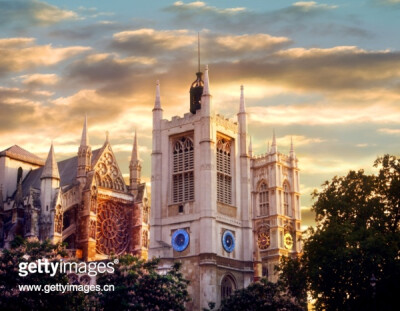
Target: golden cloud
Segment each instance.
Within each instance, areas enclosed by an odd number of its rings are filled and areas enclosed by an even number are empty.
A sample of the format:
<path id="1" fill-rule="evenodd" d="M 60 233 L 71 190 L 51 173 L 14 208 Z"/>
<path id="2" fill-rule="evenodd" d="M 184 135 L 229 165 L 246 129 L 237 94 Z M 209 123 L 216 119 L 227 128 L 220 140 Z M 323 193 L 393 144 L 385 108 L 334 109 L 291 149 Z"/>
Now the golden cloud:
<path id="1" fill-rule="evenodd" d="M 48 66 L 53 65 L 83 52 L 90 50 L 90 47 L 79 46 L 75 46 L 60 48 L 55 48 L 50 45 L 33 45 L 35 39 L 29 38 L 12 38 L 8 39 L 0 39 L 0 75 L 9 72 L 16 72 L 35 67 L 42 66 Z"/>

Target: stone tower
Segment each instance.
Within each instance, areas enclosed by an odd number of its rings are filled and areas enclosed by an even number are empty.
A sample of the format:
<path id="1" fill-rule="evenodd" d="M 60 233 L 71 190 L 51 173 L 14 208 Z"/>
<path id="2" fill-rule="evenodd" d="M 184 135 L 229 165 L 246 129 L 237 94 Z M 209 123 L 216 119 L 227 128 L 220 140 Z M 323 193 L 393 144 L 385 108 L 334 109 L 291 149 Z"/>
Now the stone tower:
<path id="1" fill-rule="evenodd" d="M 189 292 L 193 300 L 187 307 L 194 310 L 200 310 L 210 302 L 219 302 L 234 290 L 248 285 L 253 279 L 253 242 L 251 204 L 250 158 L 247 151 L 247 123 L 244 102 L 243 87 L 241 97 L 237 122 L 224 118 L 213 111 L 208 69 L 206 66 L 202 88 L 202 94 L 198 105 L 190 106 L 197 108 L 181 117 L 174 117 L 170 120 L 163 120 L 160 96 L 160 86 L 157 81 L 155 105 L 153 111 L 152 189 L 151 240 L 148 256 L 161 258 L 161 269 L 168 269 L 174 261 L 181 261 L 185 278 L 190 279 Z"/>
<path id="2" fill-rule="evenodd" d="M 254 267 L 256 280 L 262 277 L 266 277 L 271 281 L 276 281 L 278 277 L 274 271 L 274 266 L 279 264 L 281 256 L 296 256 L 300 253 L 302 248 L 300 240 L 301 234 L 301 222 L 298 160 L 295 154 L 292 141 L 289 156 L 278 152 L 276 137 L 274 131 L 271 147 L 266 154 L 255 156 L 251 158 L 252 201 L 253 210 L 254 247 Z"/>

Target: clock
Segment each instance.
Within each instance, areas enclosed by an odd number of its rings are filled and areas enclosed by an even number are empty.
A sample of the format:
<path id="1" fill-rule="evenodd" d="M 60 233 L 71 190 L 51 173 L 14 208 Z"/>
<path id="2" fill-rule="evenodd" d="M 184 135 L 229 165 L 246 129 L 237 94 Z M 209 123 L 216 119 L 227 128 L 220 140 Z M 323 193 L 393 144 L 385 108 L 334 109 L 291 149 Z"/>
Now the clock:
<path id="1" fill-rule="evenodd" d="M 180 252 L 184 251 L 187 247 L 189 243 L 190 240 L 189 235 L 186 230 L 182 229 L 178 229 L 172 234 L 171 243 L 174 250 Z"/>
<path id="2" fill-rule="evenodd" d="M 222 244 L 224 249 L 229 253 L 230 253 L 234 250 L 235 246 L 235 240 L 234 236 L 232 232 L 228 230 L 227 230 L 223 233 L 222 240 Z"/>
<path id="3" fill-rule="evenodd" d="M 286 233 L 284 236 L 284 245 L 287 249 L 291 250 L 293 246 L 293 239 L 290 233 Z"/>
<path id="4" fill-rule="evenodd" d="M 261 232 L 259 233 L 258 234 L 258 247 L 261 249 L 267 249 L 270 245 L 270 239 L 269 235 L 265 232 Z"/>

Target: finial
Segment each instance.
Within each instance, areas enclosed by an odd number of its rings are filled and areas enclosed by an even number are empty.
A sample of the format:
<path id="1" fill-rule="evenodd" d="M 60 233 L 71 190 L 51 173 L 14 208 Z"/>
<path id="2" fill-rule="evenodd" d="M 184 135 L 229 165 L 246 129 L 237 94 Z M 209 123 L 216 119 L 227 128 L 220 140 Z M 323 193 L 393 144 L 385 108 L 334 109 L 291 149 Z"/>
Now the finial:
<path id="1" fill-rule="evenodd" d="M 241 91 L 240 100 L 240 108 L 239 113 L 245 113 L 245 106 L 244 91 L 244 87 L 242 84 L 240 87 Z"/>
<path id="2" fill-rule="evenodd" d="M 267 153 L 270 153 L 270 143 L 268 140 L 267 145 Z"/>
<path id="3" fill-rule="evenodd" d="M 160 83 L 158 79 L 156 82 L 156 91 L 155 104 L 154 108 L 157 109 L 161 109 L 160 91 Z"/>
<path id="4" fill-rule="evenodd" d="M 210 95 L 209 84 L 209 78 L 208 69 L 208 65 L 205 66 L 204 82 L 203 95 L 202 93 L 203 97 L 205 95 Z"/>
<path id="5" fill-rule="evenodd" d="M 290 155 L 293 159 L 295 156 L 293 141 L 293 137 L 291 135 L 291 140 Z"/>
<path id="6" fill-rule="evenodd" d="M 109 141 L 109 131 L 104 132 L 106 133 L 106 143 L 110 142 Z"/>
<path id="7" fill-rule="evenodd" d="M 271 147 L 271 151 L 272 153 L 276 153 L 277 151 L 276 137 L 275 133 L 275 129 L 273 129 L 273 139 Z"/>
<path id="8" fill-rule="evenodd" d="M 198 72 L 200 72 L 200 40 L 199 31 L 198 34 Z"/>

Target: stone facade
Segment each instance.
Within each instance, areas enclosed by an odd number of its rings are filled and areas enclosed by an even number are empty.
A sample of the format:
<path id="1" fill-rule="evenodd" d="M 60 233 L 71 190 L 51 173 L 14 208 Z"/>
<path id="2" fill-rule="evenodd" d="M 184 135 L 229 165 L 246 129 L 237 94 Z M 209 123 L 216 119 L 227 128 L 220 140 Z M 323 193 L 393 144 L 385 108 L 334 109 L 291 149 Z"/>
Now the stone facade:
<path id="1" fill-rule="evenodd" d="M 202 81 L 202 74 L 197 73 L 197 80 L 192 85 L 190 93 L 190 113 L 167 120 L 163 119 L 160 95 L 160 86 L 157 81 L 155 105 L 153 111 L 152 189 L 151 239 L 148 256 L 161 258 L 160 271 L 169 268 L 174 261 L 181 261 L 185 278 L 190 279 L 189 292 L 193 300 L 186 306 L 190 310 L 201 310 L 210 302 L 218 303 L 236 289 L 246 287 L 250 282 L 264 275 L 271 280 L 276 280 L 273 268 L 281 256 L 296 255 L 301 251 L 300 238 L 300 215 L 299 172 L 293 147 L 289 157 L 277 152 L 275 139 L 272 147 L 265 156 L 253 156 L 248 134 L 243 87 L 236 122 L 217 115 L 213 109 L 207 68 Z"/>
<path id="2" fill-rule="evenodd" d="M 91 261 L 105 259 L 111 254 L 129 253 L 147 259 L 149 239 L 149 226 L 150 203 L 147 197 L 146 184 L 140 182 L 141 165 L 138 156 L 136 133 L 133 146 L 130 170 L 130 184 L 126 185 L 107 137 L 101 149 L 91 150 L 87 128 L 87 122 L 85 118 L 81 142 L 77 156 L 56 163 L 54 148 L 52 144 L 46 162 L 16 145 L 0 152 L 0 247 L 7 247 L 16 235 L 27 237 L 36 237 L 41 240 L 49 239 L 53 242 L 67 242 L 67 247 L 76 257 Z"/>

